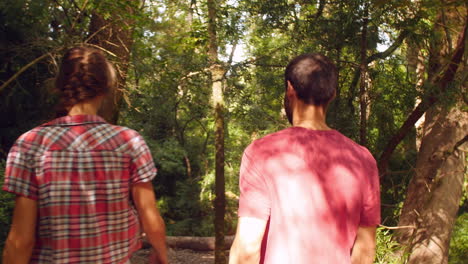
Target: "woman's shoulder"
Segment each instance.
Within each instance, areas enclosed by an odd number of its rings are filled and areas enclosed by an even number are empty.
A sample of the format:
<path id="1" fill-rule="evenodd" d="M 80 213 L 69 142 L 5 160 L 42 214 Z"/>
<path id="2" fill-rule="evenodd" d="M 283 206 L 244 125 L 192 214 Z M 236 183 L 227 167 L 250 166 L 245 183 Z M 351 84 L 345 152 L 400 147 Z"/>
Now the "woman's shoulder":
<path id="1" fill-rule="evenodd" d="M 137 149 L 141 147 L 145 147 L 146 143 L 142 135 L 137 131 L 131 128 L 124 126 L 122 126 L 112 125 L 115 131 L 117 132 L 119 140 L 121 140 L 120 144 L 122 145 L 126 145 L 127 147 L 126 148 L 131 151 Z"/>
<path id="2" fill-rule="evenodd" d="M 16 144 L 21 143 L 32 144 L 36 144 L 41 143 L 46 134 L 43 127 L 41 126 L 37 126 L 22 134 L 17 138 L 16 143 Z"/>
<path id="3" fill-rule="evenodd" d="M 115 125 L 111 125 L 115 131 L 119 133 L 122 136 L 129 140 L 136 138 L 142 138 L 141 134 L 135 130 L 131 128 L 124 126 Z"/>

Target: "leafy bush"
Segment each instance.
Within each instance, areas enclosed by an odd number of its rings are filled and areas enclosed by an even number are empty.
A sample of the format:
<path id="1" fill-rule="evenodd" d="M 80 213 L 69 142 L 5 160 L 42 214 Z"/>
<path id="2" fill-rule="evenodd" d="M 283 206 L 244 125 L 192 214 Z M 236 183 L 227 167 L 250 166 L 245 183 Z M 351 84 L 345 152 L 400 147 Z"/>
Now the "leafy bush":
<path id="1" fill-rule="evenodd" d="M 166 222 L 167 234 L 176 236 L 180 235 L 201 236 L 211 236 L 214 234 L 213 221 L 213 209 L 212 204 L 208 201 L 202 201 L 200 198 L 200 191 L 199 184 L 196 179 L 188 179 L 184 181 L 178 181 L 176 184 L 177 191 L 175 196 L 168 196 L 164 197 L 159 201 L 158 205 L 161 209 L 161 212 Z"/>
<path id="2" fill-rule="evenodd" d="M 465 263 L 468 258 L 468 213 L 464 213 L 458 217 L 454 226 L 451 239 L 449 251 L 449 264 L 461 264 Z"/>

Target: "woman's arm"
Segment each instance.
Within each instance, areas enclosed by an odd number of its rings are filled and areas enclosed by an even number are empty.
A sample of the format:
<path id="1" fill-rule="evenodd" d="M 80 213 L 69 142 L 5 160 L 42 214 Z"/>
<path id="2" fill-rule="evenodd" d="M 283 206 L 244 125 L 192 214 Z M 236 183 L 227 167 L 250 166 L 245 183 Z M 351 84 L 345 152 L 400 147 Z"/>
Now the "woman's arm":
<path id="1" fill-rule="evenodd" d="M 165 234 L 165 225 L 156 204 L 156 199 L 151 182 L 145 182 L 143 183 L 137 183 L 132 186 L 132 196 L 139 214 L 140 222 L 142 223 L 143 229 L 147 236 L 149 241 L 155 250 L 157 259 L 158 259 L 156 263 L 167 264 L 167 254 Z"/>
<path id="2" fill-rule="evenodd" d="M 37 201 L 21 196 L 17 196 L 15 202 L 15 206 L 13 215 L 11 228 L 5 244 L 2 261 L 5 264 L 23 264 L 29 263 L 35 243 L 37 214 Z"/>

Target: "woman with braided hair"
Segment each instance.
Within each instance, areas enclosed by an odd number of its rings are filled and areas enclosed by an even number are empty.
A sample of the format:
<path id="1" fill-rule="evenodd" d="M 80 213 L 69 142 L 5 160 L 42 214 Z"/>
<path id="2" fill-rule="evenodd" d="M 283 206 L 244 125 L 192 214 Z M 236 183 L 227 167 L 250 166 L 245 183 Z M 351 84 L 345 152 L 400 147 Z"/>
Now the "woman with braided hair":
<path id="1" fill-rule="evenodd" d="M 143 230 L 156 252 L 153 261 L 167 264 L 164 223 L 158 211 L 151 181 L 157 173 L 149 149 L 141 136 L 135 131 L 125 127 L 110 125 L 97 115 L 104 97 L 116 87 L 116 80 L 114 68 L 100 51 L 87 47 L 77 47 L 69 50 L 64 55 L 56 82 L 56 87 L 60 94 L 61 104 L 65 111 L 65 115 L 33 129 L 20 136 L 10 150 L 7 161 L 3 190 L 16 194 L 15 206 L 12 223 L 3 254 L 3 263 L 129 263 L 130 256 L 141 246 L 140 235 Z"/>

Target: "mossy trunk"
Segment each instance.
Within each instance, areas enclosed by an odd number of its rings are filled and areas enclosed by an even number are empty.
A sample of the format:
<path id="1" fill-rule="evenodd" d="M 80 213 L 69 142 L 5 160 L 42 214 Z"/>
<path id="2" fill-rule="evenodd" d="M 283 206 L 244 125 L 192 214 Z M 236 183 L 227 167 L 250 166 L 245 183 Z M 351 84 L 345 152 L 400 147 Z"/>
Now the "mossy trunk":
<path id="1" fill-rule="evenodd" d="M 215 218 L 214 222 L 215 230 L 215 264 L 222 264 L 226 263 L 224 239 L 225 219 L 225 186 L 224 165 L 225 161 L 224 156 L 224 112 L 225 110 L 223 92 L 223 81 L 225 70 L 219 61 L 217 49 L 218 49 L 217 34 L 217 0 L 208 0 L 208 24 L 209 46 L 208 54 L 210 62 L 210 69 L 212 85 L 212 105 L 214 110 L 215 126 L 215 199 L 214 203 L 215 211 Z"/>

